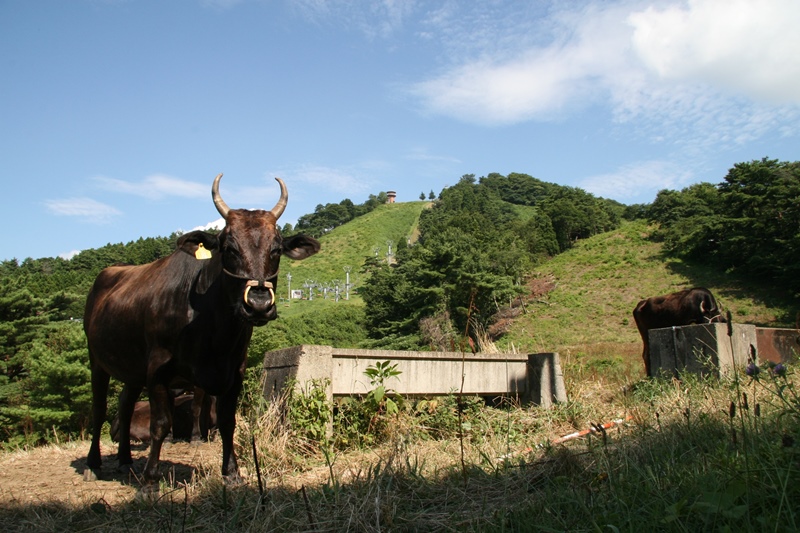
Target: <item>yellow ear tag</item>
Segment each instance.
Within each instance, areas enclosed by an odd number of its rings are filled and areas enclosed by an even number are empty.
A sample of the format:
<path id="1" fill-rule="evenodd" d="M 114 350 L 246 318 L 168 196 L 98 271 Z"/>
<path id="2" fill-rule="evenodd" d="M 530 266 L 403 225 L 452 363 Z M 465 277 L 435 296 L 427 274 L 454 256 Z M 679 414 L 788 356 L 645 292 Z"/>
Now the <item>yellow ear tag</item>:
<path id="1" fill-rule="evenodd" d="M 195 255 L 196 259 L 200 260 L 204 260 L 212 258 L 212 253 L 204 247 L 203 243 L 199 243 Z"/>

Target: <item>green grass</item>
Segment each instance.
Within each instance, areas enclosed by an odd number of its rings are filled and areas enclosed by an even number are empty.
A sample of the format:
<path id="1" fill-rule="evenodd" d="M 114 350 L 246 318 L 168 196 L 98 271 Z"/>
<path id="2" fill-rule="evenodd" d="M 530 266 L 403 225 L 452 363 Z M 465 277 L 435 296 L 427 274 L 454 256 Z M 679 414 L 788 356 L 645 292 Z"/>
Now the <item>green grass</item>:
<path id="1" fill-rule="evenodd" d="M 546 411 L 534 407 L 488 408 L 470 403 L 460 418 L 454 401 L 443 401 L 423 419 L 411 409 L 390 417 L 378 445 L 362 450 L 321 453 L 317 445 L 281 428 L 278 417 L 267 408 L 259 418 L 243 417 L 238 434 L 238 445 L 248 484 L 225 488 L 217 472 L 201 469 L 197 480 L 185 486 L 163 483 L 158 499 L 136 499 L 112 505 L 102 499 L 73 504 L 4 502 L 0 509 L 0 526 L 5 531 L 311 531 L 355 531 L 374 532 L 433 531 L 516 532 L 539 531 L 798 531 L 800 520 L 800 422 L 796 395 L 792 408 L 777 400 L 776 389 L 798 386 L 798 375 L 752 382 L 742 376 L 740 382 L 688 377 L 681 381 L 662 380 L 638 381 L 603 374 L 616 365 L 613 361 L 595 368 L 609 383 L 635 385 L 594 395 L 572 388 L 570 403 Z M 549 443 L 554 437 L 627 415 L 630 421 L 592 436 L 555 445 Z M 256 436 L 265 491 L 261 496 L 250 450 L 250 435 Z M 463 440 L 457 429 L 463 423 Z"/>
<path id="2" fill-rule="evenodd" d="M 384 257 L 387 251 L 387 241 L 393 241 L 394 248 L 402 241 L 414 238 L 420 214 L 429 203 L 418 201 L 382 205 L 371 212 L 333 230 L 320 238 L 321 250 L 318 254 L 302 261 L 282 260 L 280 284 L 286 284 L 286 275 L 292 273 L 292 288 L 301 288 L 304 280 L 313 280 L 324 283 L 339 279 L 343 287 L 345 278 L 344 267 L 351 267 L 350 279 L 353 286 L 358 287 L 363 276 L 360 270 L 366 257 L 374 255 L 377 247 L 379 256 Z"/>

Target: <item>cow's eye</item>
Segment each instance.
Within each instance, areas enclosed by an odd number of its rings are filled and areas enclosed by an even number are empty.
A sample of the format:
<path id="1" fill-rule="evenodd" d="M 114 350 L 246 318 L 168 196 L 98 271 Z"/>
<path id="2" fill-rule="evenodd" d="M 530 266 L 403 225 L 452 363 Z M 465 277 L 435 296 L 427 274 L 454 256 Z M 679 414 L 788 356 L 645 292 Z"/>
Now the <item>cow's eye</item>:
<path id="1" fill-rule="evenodd" d="M 240 262 L 240 253 L 239 248 L 236 242 L 232 240 L 227 240 L 223 248 L 223 261 L 226 267 L 230 269 L 236 267 Z"/>

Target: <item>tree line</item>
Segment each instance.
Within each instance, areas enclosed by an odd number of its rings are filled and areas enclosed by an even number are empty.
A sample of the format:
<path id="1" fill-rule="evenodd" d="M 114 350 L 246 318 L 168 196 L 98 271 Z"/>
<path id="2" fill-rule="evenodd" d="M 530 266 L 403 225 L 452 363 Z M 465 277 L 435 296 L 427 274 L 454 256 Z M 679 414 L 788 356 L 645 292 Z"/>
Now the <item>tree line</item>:
<path id="1" fill-rule="evenodd" d="M 386 203 L 388 196 L 386 192 L 381 192 L 377 195 L 370 194 L 367 201 L 361 204 L 355 204 L 348 198 L 338 203 L 318 204 L 313 213 L 301 216 L 293 228 L 289 223 L 282 228 L 282 233 L 287 236 L 297 233 L 303 233 L 318 238 L 336 228 L 356 218 L 372 211 L 377 207 Z"/>
<path id="2" fill-rule="evenodd" d="M 800 298 L 800 162 L 785 162 L 765 158 L 734 165 L 720 184 L 701 183 L 690 186 L 679 191 L 661 190 L 653 202 L 641 214 L 659 226 L 655 236 L 663 241 L 666 249 L 670 254 L 754 279 L 771 280 L 795 298 Z"/>

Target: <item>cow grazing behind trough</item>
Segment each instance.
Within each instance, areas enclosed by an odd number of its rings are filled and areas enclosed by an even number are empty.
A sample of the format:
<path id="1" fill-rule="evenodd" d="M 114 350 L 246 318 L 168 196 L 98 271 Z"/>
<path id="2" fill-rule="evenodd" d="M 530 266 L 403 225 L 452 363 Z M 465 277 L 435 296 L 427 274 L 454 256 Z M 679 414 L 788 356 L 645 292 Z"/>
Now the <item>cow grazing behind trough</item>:
<path id="1" fill-rule="evenodd" d="M 285 183 L 277 177 L 281 192 L 280 199 L 270 211 L 230 209 L 219 193 L 220 174 L 212 182 L 212 200 L 226 224 L 218 236 L 198 230 L 182 235 L 171 255 L 145 265 L 108 267 L 99 274 L 87 298 L 84 321 L 90 360 L 93 401 L 93 433 L 85 474 L 87 480 L 95 479 L 101 467 L 100 434 L 106 416 L 109 381 L 111 376 L 124 384 L 119 401 L 120 424 L 118 458 L 120 470 L 129 470 L 132 464 L 130 445 L 130 422 L 139 393 L 147 387 L 150 406 L 150 450 L 143 474 L 146 490 L 157 490 L 159 456 L 163 441 L 172 426 L 171 385 L 188 382 L 217 398 L 217 423 L 222 446 L 222 473 L 228 481 L 239 481 L 238 467 L 233 447 L 236 408 L 242 385 L 246 353 L 253 329 L 277 318 L 276 299 L 279 261 L 283 255 L 298 261 L 319 252 L 320 244 L 314 239 L 301 234 L 283 239 L 276 223 L 289 202 Z"/>
<path id="2" fill-rule="evenodd" d="M 649 348 L 649 330 L 654 329 L 695 324 L 703 324 L 717 322 L 726 322 L 713 295 L 708 289 L 697 287 L 665 295 L 653 297 L 640 301 L 632 312 L 643 343 L 643 358 L 647 377 L 651 375 Z"/>

